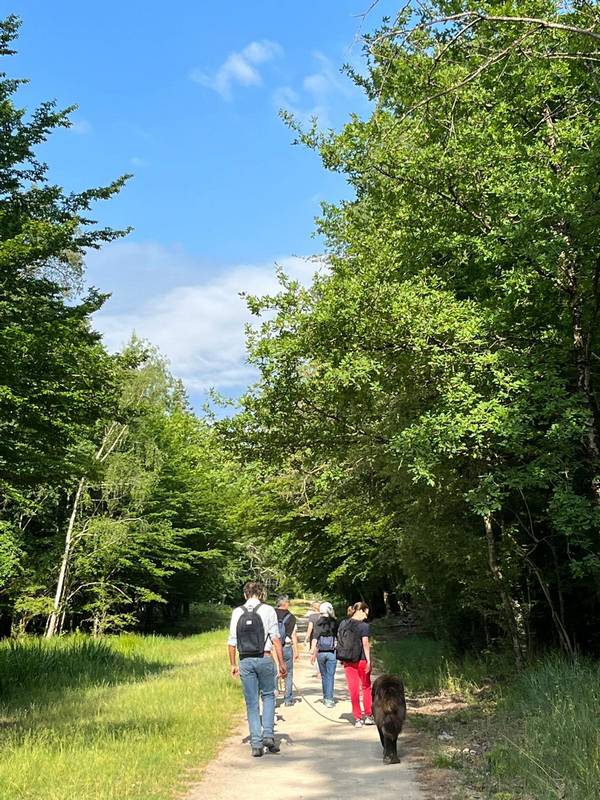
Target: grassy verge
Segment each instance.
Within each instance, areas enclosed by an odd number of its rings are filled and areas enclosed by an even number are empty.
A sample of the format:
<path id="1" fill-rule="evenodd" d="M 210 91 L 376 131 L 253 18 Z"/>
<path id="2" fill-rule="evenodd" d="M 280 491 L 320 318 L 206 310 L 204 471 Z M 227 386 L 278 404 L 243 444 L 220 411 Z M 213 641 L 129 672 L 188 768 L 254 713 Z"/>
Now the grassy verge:
<path id="1" fill-rule="evenodd" d="M 49 643 L 31 639 L 0 644 L 0 798 L 7 800 L 166 800 L 197 776 L 197 769 L 211 759 L 241 706 L 239 687 L 229 680 L 224 653 L 226 636 L 223 630 L 184 638 L 126 635 L 94 641 L 82 636 L 67 637 Z"/>
<path id="2" fill-rule="evenodd" d="M 440 694 L 460 695 L 465 698 L 471 698 L 493 679 L 510 673 L 510 668 L 504 658 L 484 659 L 469 656 L 457 657 L 446 644 L 423 635 L 411 635 L 398 640 L 388 637 L 388 632 L 375 622 L 376 654 L 381 660 L 386 670 L 401 675 L 409 695 Z"/>
<path id="3" fill-rule="evenodd" d="M 505 660 L 454 656 L 444 644 L 422 636 L 413 636 L 397 641 L 382 642 L 378 650 L 385 668 L 404 677 L 409 696 L 419 698 L 417 707 L 409 712 L 413 726 L 431 736 L 431 766 L 454 768 L 460 776 L 457 797 L 468 798 L 467 788 L 477 791 L 477 797 L 500 800 L 600 800 L 600 730 L 597 722 L 600 705 L 600 665 L 585 661 L 573 664 L 556 657 L 549 657 L 532 666 L 523 675 L 515 676 Z"/>
<path id="4" fill-rule="evenodd" d="M 486 756 L 485 765 L 491 787 L 496 793 L 496 800 L 508 800 L 512 797 L 528 796 L 542 800 L 600 800 L 600 665 L 582 661 L 574 665 L 555 657 L 549 658 L 529 670 L 506 688 L 498 706 L 491 730 L 493 744 Z"/>

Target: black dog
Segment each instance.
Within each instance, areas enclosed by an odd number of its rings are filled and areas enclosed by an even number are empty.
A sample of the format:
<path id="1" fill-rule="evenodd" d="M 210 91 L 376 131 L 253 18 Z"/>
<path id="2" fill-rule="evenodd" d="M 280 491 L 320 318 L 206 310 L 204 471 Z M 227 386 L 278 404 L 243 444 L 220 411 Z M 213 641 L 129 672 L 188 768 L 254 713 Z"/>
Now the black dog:
<path id="1" fill-rule="evenodd" d="M 373 707 L 373 714 L 378 730 L 382 746 L 384 750 L 383 762 L 387 764 L 400 763 L 397 751 L 397 740 L 406 717 L 406 707 L 404 687 L 403 682 L 397 677 L 393 675 L 383 675 L 376 679 L 372 687 Z"/>

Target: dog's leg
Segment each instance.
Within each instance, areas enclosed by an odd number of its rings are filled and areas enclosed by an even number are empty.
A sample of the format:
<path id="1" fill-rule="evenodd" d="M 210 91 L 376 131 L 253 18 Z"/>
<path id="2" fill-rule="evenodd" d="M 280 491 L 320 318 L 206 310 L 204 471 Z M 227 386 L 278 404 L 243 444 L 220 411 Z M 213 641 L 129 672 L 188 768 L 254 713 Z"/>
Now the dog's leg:
<path id="1" fill-rule="evenodd" d="M 383 760 L 385 764 L 399 763 L 399 759 L 397 753 L 397 741 L 398 740 L 386 735 L 384 738 L 384 756 Z"/>

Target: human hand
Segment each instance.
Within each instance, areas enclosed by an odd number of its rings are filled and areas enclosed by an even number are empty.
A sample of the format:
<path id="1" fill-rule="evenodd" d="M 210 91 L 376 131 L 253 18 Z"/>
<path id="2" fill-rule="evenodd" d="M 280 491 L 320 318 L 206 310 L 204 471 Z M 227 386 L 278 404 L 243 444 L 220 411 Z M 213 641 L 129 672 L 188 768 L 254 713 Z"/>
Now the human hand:
<path id="1" fill-rule="evenodd" d="M 365 669 L 365 671 L 367 674 L 371 672 L 371 664 L 368 660 Z"/>
<path id="2" fill-rule="evenodd" d="M 230 671 L 231 677 L 236 678 L 240 677 L 239 676 L 239 666 L 235 665 L 230 665 Z"/>
<path id="3" fill-rule="evenodd" d="M 280 665 L 278 674 L 281 679 L 282 677 L 282 679 L 286 677 L 288 671 L 286 665 L 285 664 L 281 665 Z"/>
<path id="4" fill-rule="evenodd" d="M 299 661 L 300 657 L 299 651 L 297 649 L 294 655 L 294 660 L 295 662 Z"/>
<path id="5" fill-rule="evenodd" d="M 316 660 L 316 654 L 312 652 L 310 660 L 312 665 L 314 665 Z"/>

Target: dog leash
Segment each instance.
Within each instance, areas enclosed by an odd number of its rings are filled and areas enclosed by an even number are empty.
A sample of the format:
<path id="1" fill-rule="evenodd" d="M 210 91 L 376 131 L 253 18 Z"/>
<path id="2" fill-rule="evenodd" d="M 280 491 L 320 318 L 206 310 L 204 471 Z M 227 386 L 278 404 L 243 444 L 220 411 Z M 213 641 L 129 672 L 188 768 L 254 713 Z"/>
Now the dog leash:
<path id="1" fill-rule="evenodd" d="M 293 682 L 292 684 L 296 693 L 304 700 L 315 713 L 327 721 L 333 724 L 338 724 L 349 725 L 345 720 L 338 720 L 332 719 L 319 711 L 307 698 L 298 686 Z"/>

